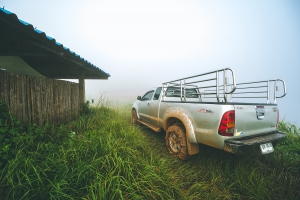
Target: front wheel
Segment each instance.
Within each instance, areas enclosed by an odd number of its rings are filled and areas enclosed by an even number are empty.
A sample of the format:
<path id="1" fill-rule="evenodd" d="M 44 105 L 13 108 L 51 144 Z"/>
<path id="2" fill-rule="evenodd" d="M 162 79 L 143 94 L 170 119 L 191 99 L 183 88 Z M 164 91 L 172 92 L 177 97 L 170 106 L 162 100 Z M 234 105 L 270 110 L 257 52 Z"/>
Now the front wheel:
<path id="1" fill-rule="evenodd" d="M 177 124 L 173 124 L 175 125 L 170 126 L 167 130 L 165 139 L 167 148 L 170 154 L 180 158 L 180 159 L 185 160 L 189 159 L 191 157 L 188 153 L 188 149 L 187 144 L 185 131 L 184 127 L 181 126 Z"/>

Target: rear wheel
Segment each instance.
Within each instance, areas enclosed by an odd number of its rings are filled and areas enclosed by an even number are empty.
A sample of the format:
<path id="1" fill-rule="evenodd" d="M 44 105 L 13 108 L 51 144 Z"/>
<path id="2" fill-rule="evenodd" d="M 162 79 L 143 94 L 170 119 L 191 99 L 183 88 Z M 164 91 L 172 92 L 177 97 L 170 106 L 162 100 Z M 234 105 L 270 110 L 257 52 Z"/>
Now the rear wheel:
<path id="1" fill-rule="evenodd" d="M 167 148 L 170 154 L 180 158 L 180 159 L 185 160 L 189 159 L 191 157 L 188 153 L 188 149 L 187 144 L 185 131 L 184 127 L 181 126 L 177 124 L 173 124 L 175 125 L 170 126 L 167 130 L 165 139 Z"/>
<path id="2" fill-rule="evenodd" d="M 131 123 L 133 124 L 137 124 L 137 118 L 138 120 L 137 115 L 137 114 L 135 109 L 132 109 L 132 114 Z"/>

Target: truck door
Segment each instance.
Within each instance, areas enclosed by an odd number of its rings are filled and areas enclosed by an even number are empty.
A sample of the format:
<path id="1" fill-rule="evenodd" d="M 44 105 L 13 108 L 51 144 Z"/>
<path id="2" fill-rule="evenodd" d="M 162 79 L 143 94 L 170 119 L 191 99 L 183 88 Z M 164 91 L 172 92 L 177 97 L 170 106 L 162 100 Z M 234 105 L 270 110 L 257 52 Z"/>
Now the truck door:
<path id="1" fill-rule="evenodd" d="M 154 90 L 150 90 L 152 91 L 148 91 L 142 98 L 139 104 L 139 115 L 140 119 L 144 120 L 145 121 L 149 122 L 150 117 L 151 103 L 152 98 L 154 93 Z"/>
<path id="2" fill-rule="evenodd" d="M 151 115 L 150 121 L 149 122 L 154 125 L 159 125 L 158 116 L 159 109 L 159 105 L 160 101 L 159 100 L 161 93 L 162 87 L 158 87 L 155 92 L 152 100 L 150 105 L 151 107 L 150 111 Z"/>

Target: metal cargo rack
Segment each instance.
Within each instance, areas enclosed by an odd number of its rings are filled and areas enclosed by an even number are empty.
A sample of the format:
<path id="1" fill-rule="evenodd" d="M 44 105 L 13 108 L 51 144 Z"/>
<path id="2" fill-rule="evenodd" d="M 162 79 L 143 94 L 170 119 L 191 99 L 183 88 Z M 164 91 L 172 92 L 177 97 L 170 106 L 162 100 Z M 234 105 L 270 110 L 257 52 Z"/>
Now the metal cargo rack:
<path id="1" fill-rule="evenodd" d="M 163 92 L 163 101 L 167 97 L 180 97 L 180 101 L 191 101 L 191 98 L 198 98 L 199 102 L 207 101 L 228 102 L 232 102 L 233 99 L 256 98 L 266 99 L 266 103 L 271 103 L 270 98 L 272 90 L 273 96 L 273 103 L 275 104 L 277 98 L 283 98 L 286 94 L 286 85 L 284 80 L 280 79 L 261 81 L 249 82 L 241 83 L 237 84 L 234 71 L 230 68 L 225 68 L 223 69 L 217 70 L 210 72 L 171 81 L 162 84 Z M 278 97 L 279 86 L 283 90 L 283 94 Z"/>

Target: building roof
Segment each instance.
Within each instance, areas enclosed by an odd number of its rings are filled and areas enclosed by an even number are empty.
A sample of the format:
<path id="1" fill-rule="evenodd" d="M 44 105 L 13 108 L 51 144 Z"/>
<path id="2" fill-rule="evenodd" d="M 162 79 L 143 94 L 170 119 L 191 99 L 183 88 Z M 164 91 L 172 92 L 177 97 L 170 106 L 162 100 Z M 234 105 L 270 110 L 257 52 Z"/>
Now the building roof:
<path id="1" fill-rule="evenodd" d="M 56 79 L 79 79 L 79 74 L 84 73 L 84 79 L 108 79 L 110 75 L 97 67 L 63 45 L 50 36 L 48 36 L 43 32 L 35 28 L 30 24 L 18 18 L 17 15 L 3 8 L 0 8 L 0 56 L 17 56 L 23 59 L 28 65 L 41 74 L 46 77 Z"/>

